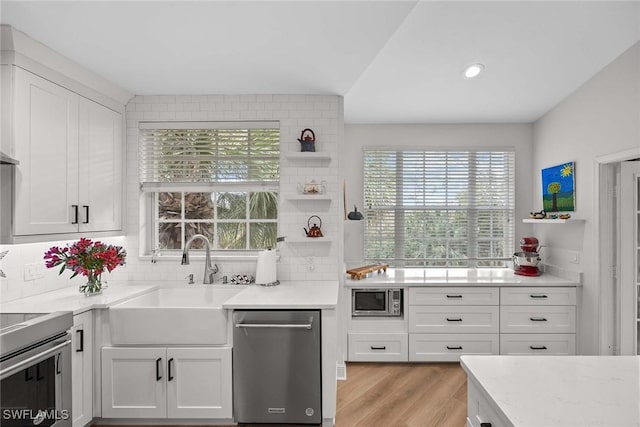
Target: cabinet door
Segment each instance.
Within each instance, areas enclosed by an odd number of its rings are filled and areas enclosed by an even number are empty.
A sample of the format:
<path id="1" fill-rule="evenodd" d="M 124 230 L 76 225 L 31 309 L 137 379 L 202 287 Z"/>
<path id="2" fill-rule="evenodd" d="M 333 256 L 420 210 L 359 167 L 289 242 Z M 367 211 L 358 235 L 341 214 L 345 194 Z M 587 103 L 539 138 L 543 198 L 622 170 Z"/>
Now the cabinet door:
<path id="1" fill-rule="evenodd" d="M 80 163 L 79 167 L 80 197 L 80 231 L 105 231 L 121 229 L 122 203 L 122 115 L 97 103 L 84 98 L 80 98 L 79 109 L 79 153 Z"/>
<path id="2" fill-rule="evenodd" d="M 115 348 L 102 348 L 102 418 L 165 418 L 167 414 L 166 409 L 166 348 Z"/>
<path id="3" fill-rule="evenodd" d="M 227 419 L 232 418 L 232 373 L 231 348 L 168 348 L 167 353 L 167 414 L 169 418 L 206 418 Z"/>
<path id="4" fill-rule="evenodd" d="M 73 427 L 82 427 L 91 421 L 93 417 L 93 314 L 91 310 L 87 312 L 74 316 L 74 323 L 71 331 L 72 335 L 72 405 Z"/>
<path id="5" fill-rule="evenodd" d="M 74 205 L 78 205 L 78 96 L 72 92 L 26 71 L 15 67 L 15 123 L 14 130 L 15 156 L 21 163 L 15 172 L 14 235 L 24 235 L 75 232 L 79 229 L 76 222 Z"/>

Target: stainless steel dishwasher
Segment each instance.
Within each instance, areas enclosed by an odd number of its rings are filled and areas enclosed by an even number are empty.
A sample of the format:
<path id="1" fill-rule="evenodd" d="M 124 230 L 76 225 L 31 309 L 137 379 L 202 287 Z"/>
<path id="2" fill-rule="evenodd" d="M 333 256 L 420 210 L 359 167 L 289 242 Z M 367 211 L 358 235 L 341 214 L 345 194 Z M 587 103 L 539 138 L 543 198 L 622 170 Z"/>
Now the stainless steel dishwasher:
<path id="1" fill-rule="evenodd" d="M 238 310 L 233 313 L 234 332 L 233 337 L 233 378 L 234 416 L 237 423 L 275 423 L 318 424 L 322 423 L 321 338 L 321 316 L 319 310 Z"/>

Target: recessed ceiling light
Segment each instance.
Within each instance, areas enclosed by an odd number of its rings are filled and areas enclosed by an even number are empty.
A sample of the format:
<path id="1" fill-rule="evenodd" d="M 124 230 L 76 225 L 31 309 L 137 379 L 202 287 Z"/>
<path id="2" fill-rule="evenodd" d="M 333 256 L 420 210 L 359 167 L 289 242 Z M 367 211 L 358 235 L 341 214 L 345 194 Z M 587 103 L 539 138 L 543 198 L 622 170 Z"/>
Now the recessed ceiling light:
<path id="1" fill-rule="evenodd" d="M 464 71 L 464 77 L 468 79 L 471 79 L 477 77 L 484 69 L 484 65 L 479 63 L 475 63 L 468 66 Z"/>

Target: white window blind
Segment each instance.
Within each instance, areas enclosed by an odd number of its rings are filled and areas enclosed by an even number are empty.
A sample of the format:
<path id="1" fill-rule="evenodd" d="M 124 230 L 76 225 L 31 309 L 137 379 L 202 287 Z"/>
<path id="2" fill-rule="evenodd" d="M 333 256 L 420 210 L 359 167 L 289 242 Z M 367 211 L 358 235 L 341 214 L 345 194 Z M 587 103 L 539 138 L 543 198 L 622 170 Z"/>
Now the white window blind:
<path id="1" fill-rule="evenodd" d="M 201 188 L 254 189 L 259 187 L 277 190 L 279 179 L 279 129 L 267 126 L 263 123 L 237 123 L 232 127 L 221 128 L 200 123 L 170 123 L 165 125 L 156 123 L 141 123 L 140 129 L 139 176 L 142 189 L 146 191 L 171 190 L 180 191 Z"/>
<path id="2" fill-rule="evenodd" d="M 441 266 L 464 267 L 505 266 L 513 251 L 515 182 L 515 154 L 511 151 L 433 151 L 411 150 L 364 150 L 364 213 L 365 217 L 364 254 L 367 261 L 383 261 L 396 266 Z"/>

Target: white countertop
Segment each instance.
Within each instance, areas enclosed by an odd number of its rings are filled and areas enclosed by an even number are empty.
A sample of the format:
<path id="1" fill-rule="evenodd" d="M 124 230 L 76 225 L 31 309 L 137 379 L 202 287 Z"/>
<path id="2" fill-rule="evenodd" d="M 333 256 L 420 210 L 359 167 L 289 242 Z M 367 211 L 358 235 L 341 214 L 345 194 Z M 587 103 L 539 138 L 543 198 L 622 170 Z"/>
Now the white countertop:
<path id="1" fill-rule="evenodd" d="M 147 282 L 122 282 L 118 283 L 111 283 L 101 294 L 88 297 L 78 291 L 78 286 L 73 286 L 15 300 L 0 304 L 0 313 L 48 313 L 58 311 L 72 311 L 74 315 L 93 309 L 107 308 L 112 305 L 125 300 L 151 291 L 158 288 L 158 286 Z"/>
<path id="2" fill-rule="evenodd" d="M 461 364 L 471 380 L 475 380 L 506 418 L 516 427 L 640 427 L 640 356 L 461 356 Z"/>
<path id="3" fill-rule="evenodd" d="M 251 285 L 223 303 L 223 308 L 232 309 L 266 309 L 301 308 L 335 309 L 338 299 L 338 281 L 306 281 L 302 282 L 282 281 L 279 285 L 270 287 Z"/>
<path id="4" fill-rule="evenodd" d="M 78 292 L 77 287 L 69 287 L 0 304 L 0 313 L 47 313 L 57 311 L 72 311 L 74 315 L 93 309 L 103 309 L 137 296 L 150 292 L 165 285 L 160 286 L 146 282 L 122 282 L 115 284 L 111 284 L 99 295 L 87 297 Z M 249 309 L 309 308 L 330 309 L 335 309 L 338 298 L 338 281 L 323 281 L 293 282 L 283 281 L 280 285 L 272 287 L 265 287 L 257 285 L 241 286 L 242 290 L 223 304 L 223 308 L 232 309 L 236 308 Z M 174 287 L 169 283 L 165 286 Z M 215 288 L 216 285 L 206 285 Z"/>
<path id="5" fill-rule="evenodd" d="M 475 269 L 463 268 L 389 268 L 386 272 L 376 273 L 370 273 L 364 278 L 360 280 L 352 280 L 349 276 L 345 281 L 345 286 L 369 286 L 388 285 L 392 284 L 406 286 L 440 286 L 444 285 L 473 286 L 486 286 L 580 286 L 580 273 L 574 273 L 572 278 L 564 278 L 557 275 L 545 272 L 539 276 L 531 277 L 517 275 L 509 268 L 479 268 Z"/>

